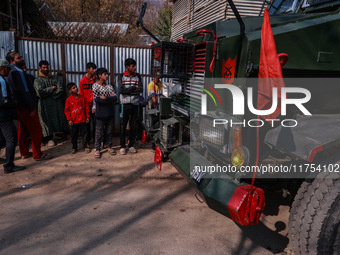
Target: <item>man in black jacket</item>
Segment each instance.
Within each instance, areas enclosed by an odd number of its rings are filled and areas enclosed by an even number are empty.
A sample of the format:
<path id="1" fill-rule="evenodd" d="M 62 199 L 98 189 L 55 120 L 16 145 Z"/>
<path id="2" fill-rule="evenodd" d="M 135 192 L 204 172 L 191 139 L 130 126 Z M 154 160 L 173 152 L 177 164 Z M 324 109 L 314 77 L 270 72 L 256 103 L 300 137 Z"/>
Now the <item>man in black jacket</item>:
<path id="1" fill-rule="evenodd" d="M 52 158 L 52 155 L 47 153 L 43 154 L 41 150 L 42 135 L 42 131 L 37 112 L 37 105 L 38 99 L 34 88 L 32 82 L 22 70 L 22 68 L 26 63 L 20 54 L 16 52 L 8 52 L 5 59 L 11 64 L 11 69 L 6 79 L 10 87 L 13 96 L 18 102 L 17 108 L 18 126 L 18 136 L 19 148 L 22 158 L 27 158 L 31 156 L 28 147 L 28 135 L 30 135 L 32 143 L 32 147 L 33 159 L 37 161 L 46 160 Z"/>
<path id="2" fill-rule="evenodd" d="M 134 147 L 135 140 L 137 131 L 137 127 L 139 100 L 140 95 L 143 91 L 143 84 L 140 75 L 136 71 L 136 60 L 129 58 L 125 60 L 126 71 L 118 77 L 118 87 L 120 95 L 120 102 L 122 106 L 122 113 L 123 113 L 121 126 L 120 139 L 120 143 L 121 147 L 120 152 L 122 155 L 126 155 L 125 143 L 126 129 L 128 122 L 130 127 L 129 142 L 128 147 L 130 153 L 136 153 L 137 151 Z"/>
<path id="3" fill-rule="evenodd" d="M 12 173 L 12 172 L 24 170 L 27 167 L 21 166 L 15 166 L 14 161 L 15 149 L 17 141 L 17 136 L 16 129 L 14 125 L 13 121 L 16 117 L 15 102 L 12 97 L 11 92 L 7 83 L 4 78 L 7 76 L 10 70 L 10 66 L 9 62 L 3 59 L 0 59 L 0 76 L 1 92 L 0 90 L 1 95 L 0 104 L 0 129 L 2 133 L 4 138 L 1 142 L 5 141 L 6 145 L 6 163 L 3 165 L 5 174 Z"/>

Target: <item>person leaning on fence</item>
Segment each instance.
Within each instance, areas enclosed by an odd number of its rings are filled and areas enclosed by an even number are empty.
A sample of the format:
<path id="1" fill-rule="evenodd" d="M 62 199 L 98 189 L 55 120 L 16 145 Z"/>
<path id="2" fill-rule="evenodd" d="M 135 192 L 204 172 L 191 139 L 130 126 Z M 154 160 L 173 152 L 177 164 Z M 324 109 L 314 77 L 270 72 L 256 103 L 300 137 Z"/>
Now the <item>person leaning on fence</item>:
<path id="1" fill-rule="evenodd" d="M 77 152 L 77 141 L 79 131 L 80 129 L 82 145 L 86 153 L 90 153 L 90 149 L 87 143 L 87 128 L 86 124 L 90 122 L 90 110 L 89 106 L 84 97 L 78 94 L 78 89 L 76 83 L 68 83 L 67 88 L 70 94 L 70 96 L 66 99 L 65 108 L 65 115 L 68 122 L 71 127 L 72 138 L 71 140 L 72 144 L 72 148 L 71 153 L 73 154 Z"/>
<path id="2" fill-rule="evenodd" d="M 15 111 L 16 104 L 14 98 L 12 97 L 10 89 L 5 79 L 3 78 L 7 77 L 10 70 L 10 66 L 9 62 L 3 59 L 0 59 L 0 83 L 1 87 L 0 110 L 0 131 L 3 135 L 3 138 L 1 142 L 5 141 L 6 145 L 6 161 L 4 165 L 3 164 L 5 174 L 23 170 L 27 167 L 23 166 L 15 166 L 14 161 L 15 149 L 17 141 L 17 133 L 13 121 L 16 117 L 16 109 Z"/>
<path id="3" fill-rule="evenodd" d="M 39 99 L 38 109 L 39 117 L 43 133 L 43 139 L 48 142 L 48 146 L 54 146 L 53 135 L 54 132 L 62 132 L 67 135 L 68 131 L 68 128 L 65 116 L 64 117 L 63 94 L 63 88 L 58 77 L 55 75 L 51 75 L 49 71 L 49 64 L 47 60 L 43 60 L 39 62 L 39 75 L 34 82 L 34 86 L 37 92 Z"/>
<path id="4" fill-rule="evenodd" d="M 11 69 L 7 78 L 6 78 L 11 90 L 12 95 L 17 102 L 17 106 L 18 134 L 18 141 L 20 153 L 22 158 L 27 158 L 31 156 L 28 147 L 28 136 L 31 136 L 33 159 L 37 161 L 47 160 L 53 157 L 50 153 L 43 154 L 41 150 L 42 135 L 42 131 L 37 111 L 37 105 L 38 101 L 36 92 L 31 81 L 22 70 L 22 68 L 26 63 L 20 54 L 16 52 L 8 52 L 5 59 L 11 64 Z"/>
<path id="5" fill-rule="evenodd" d="M 95 158 L 100 158 L 101 156 L 100 150 L 101 142 L 104 132 L 106 135 L 106 140 L 108 148 L 109 155 L 116 155 L 116 152 L 112 146 L 113 116 L 114 118 L 114 102 L 117 101 L 117 97 L 113 88 L 110 84 L 107 84 L 108 77 L 108 73 L 107 69 L 103 68 L 99 68 L 97 71 L 97 75 L 99 79 L 93 86 L 93 96 L 95 103 L 96 130 L 95 135 Z"/>
<path id="6" fill-rule="evenodd" d="M 91 110 L 90 115 L 90 122 L 86 124 L 87 128 L 87 133 L 88 133 L 87 138 L 87 142 L 89 145 L 91 138 L 91 134 L 94 141 L 95 133 L 95 117 L 93 113 L 92 114 L 93 100 L 93 92 L 92 87 L 95 82 L 97 78 L 96 73 L 96 68 L 97 68 L 95 64 L 89 61 L 86 65 L 86 70 L 87 72 L 84 77 L 80 80 L 79 85 L 79 94 L 83 96 L 86 100 L 87 103 Z M 93 127 L 93 131 L 91 133 L 91 122 Z"/>
<path id="7" fill-rule="evenodd" d="M 136 153 L 137 151 L 134 147 L 135 138 L 136 138 L 139 101 L 140 95 L 143 91 L 143 85 L 141 77 L 136 71 L 136 60 L 129 58 L 125 60 L 125 65 L 126 69 L 123 74 L 118 75 L 118 85 L 120 96 L 120 101 L 122 108 L 122 119 L 120 137 L 120 147 L 121 145 L 120 153 L 125 156 L 126 152 L 126 146 L 125 142 L 126 130 L 128 122 L 130 127 L 129 140 L 128 148 L 130 153 Z"/>

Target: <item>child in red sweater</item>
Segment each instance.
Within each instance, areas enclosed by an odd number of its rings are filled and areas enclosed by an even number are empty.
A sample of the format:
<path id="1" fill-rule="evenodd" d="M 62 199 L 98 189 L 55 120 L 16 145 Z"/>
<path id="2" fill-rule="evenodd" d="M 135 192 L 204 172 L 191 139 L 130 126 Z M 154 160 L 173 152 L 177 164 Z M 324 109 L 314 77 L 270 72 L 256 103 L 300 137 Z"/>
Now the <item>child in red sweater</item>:
<path id="1" fill-rule="evenodd" d="M 65 105 L 65 114 L 68 122 L 71 127 L 72 137 L 72 148 L 71 153 L 77 153 L 77 138 L 80 129 L 82 144 L 84 149 L 86 153 L 90 153 L 90 149 L 87 140 L 87 130 L 86 123 L 89 123 L 90 117 L 90 109 L 84 97 L 78 94 L 78 89 L 76 83 L 68 83 L 67 88 L 71 95 L 67 99 Z"/>

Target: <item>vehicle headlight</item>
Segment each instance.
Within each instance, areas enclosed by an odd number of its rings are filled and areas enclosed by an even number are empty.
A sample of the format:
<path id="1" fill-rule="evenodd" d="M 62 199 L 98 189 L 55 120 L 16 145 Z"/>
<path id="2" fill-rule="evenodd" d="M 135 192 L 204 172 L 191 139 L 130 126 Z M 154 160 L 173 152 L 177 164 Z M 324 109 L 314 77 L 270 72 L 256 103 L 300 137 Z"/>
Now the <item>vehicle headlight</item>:
<path id="1" fill-rule="evenodd" d="M 249 150 L 244 146 L 239 146 L 233 150 L 231 158 L 231 162 L 235 167 L 239 168 L 244 165 L 248 165 L 249 163 Z"/>

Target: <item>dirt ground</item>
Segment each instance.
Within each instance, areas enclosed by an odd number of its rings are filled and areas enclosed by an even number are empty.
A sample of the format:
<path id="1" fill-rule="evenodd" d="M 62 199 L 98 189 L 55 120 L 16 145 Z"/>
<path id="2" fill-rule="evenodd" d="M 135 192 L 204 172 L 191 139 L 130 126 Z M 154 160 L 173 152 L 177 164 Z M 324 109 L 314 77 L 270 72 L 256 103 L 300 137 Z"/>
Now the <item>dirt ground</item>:
<path id="1" fill-rule="evenodd" d="M 71 145 L 70 141 L 61 141 L 53 148 L 43 147 L 43 150 L 54 154 L 54 159 L 44 162 L 36 162 L 31 158 L 22 160 L 17 151 L 15 164 L 27 166 L 25 171 L 4 175 L 2 169 L 0 175 L 0 255 L 33 254 L 67 254 L 71 255 L 90 254 L 277 254 L 283 253 L 287 245 L 287 222 L 289 207 L 276 204 L 267 205 L 260 224 L 249 227 L 241 227 L 227 218 L 213 211 L 195 198 L 195 192 L 169 162 L 164 163 L 161 172 L 156 169 L 153 163 L 153 152 L 149 143 L 136 154 L 110 156 L 106 151 L 100 159 L 95 159 L 93 155 L 81 151 L 70 155 Z M 26 184 L 31 184 L 32 188 L 24 189 L 19 187 Z M 276 202 L 275 195 L 268 193 L 267 197 L 273 196 Z M 0 157 L 5 157 L 2 149 Z M 118 145 L 117 138 L 114 143 Z"/>

